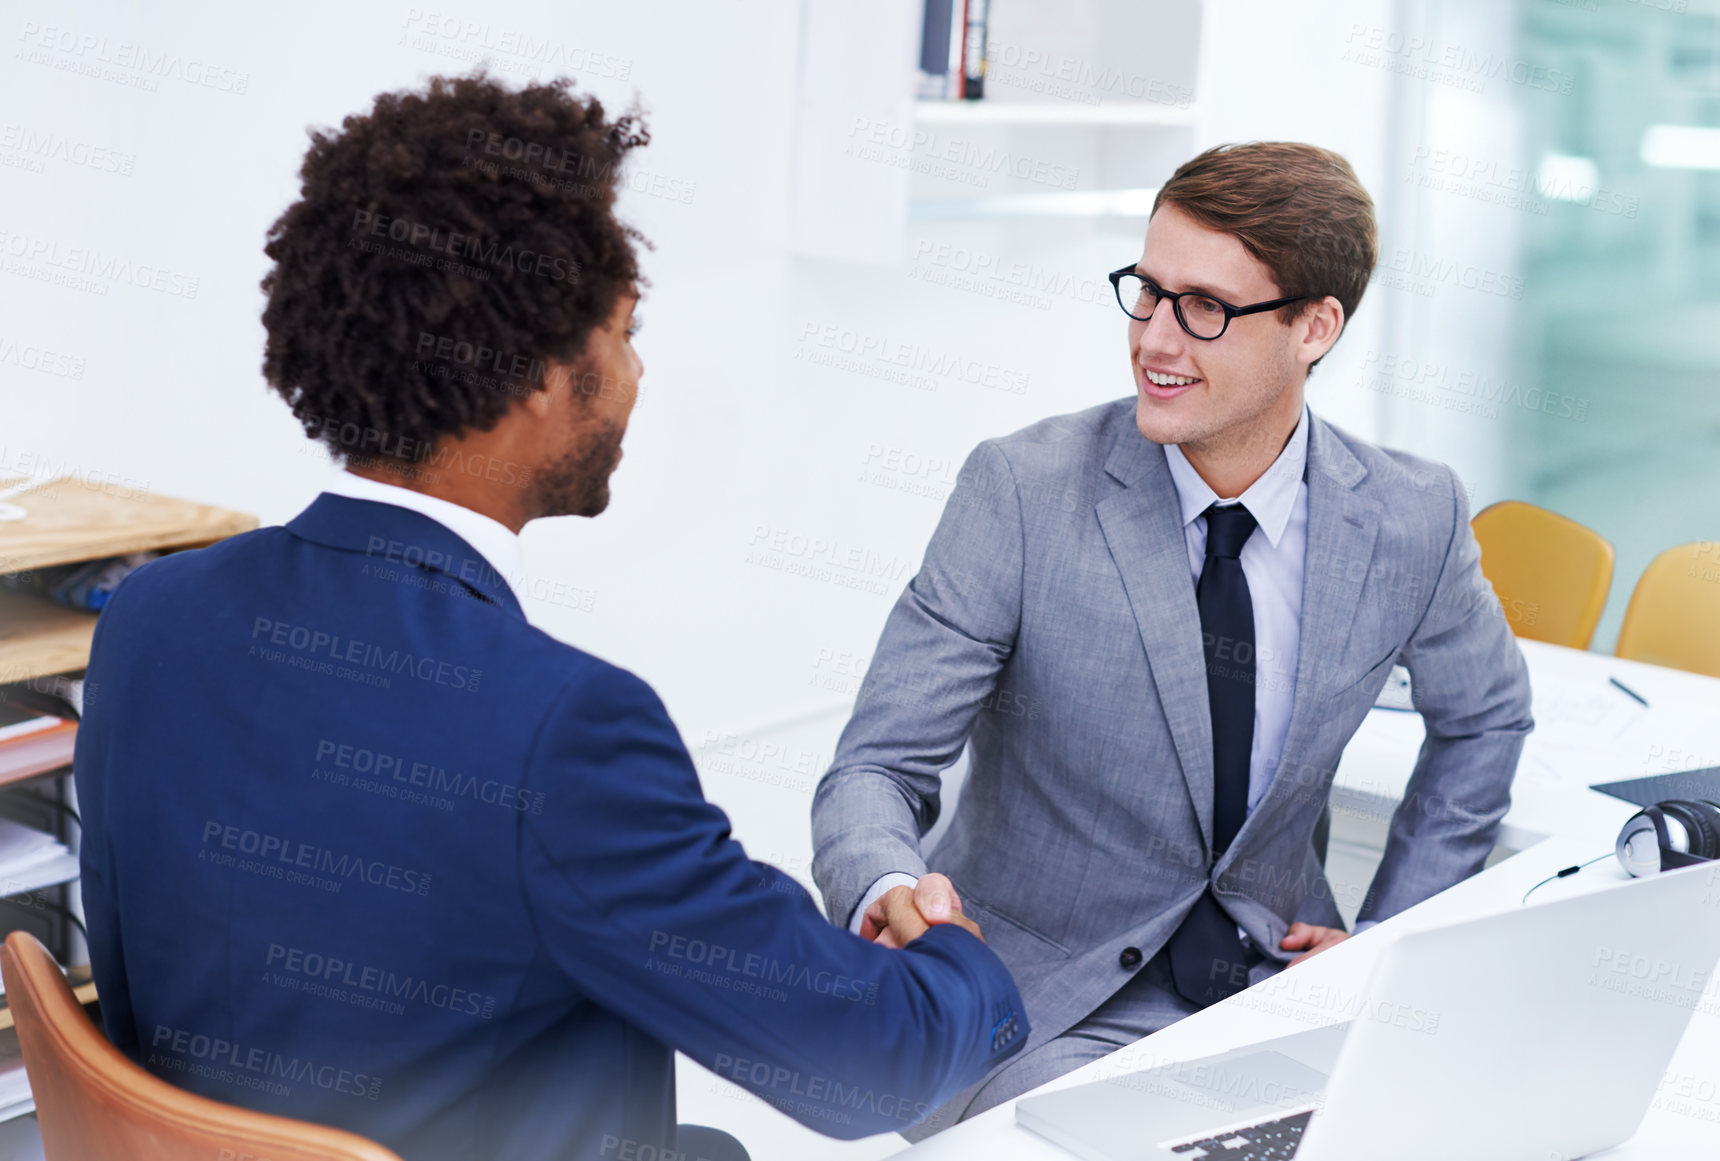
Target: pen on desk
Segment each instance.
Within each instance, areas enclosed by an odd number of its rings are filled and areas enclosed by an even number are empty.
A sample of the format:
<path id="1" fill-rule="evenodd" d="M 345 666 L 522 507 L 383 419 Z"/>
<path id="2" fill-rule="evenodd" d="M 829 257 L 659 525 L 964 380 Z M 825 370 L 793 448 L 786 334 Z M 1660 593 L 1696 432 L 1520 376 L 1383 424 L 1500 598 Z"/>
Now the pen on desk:
<path id="1" fill-rule="evenodd" d="M 1646 699 L 1616 678 L 1609 676 L 1609 683 L 1646 708 L 1649 704 Z"/>

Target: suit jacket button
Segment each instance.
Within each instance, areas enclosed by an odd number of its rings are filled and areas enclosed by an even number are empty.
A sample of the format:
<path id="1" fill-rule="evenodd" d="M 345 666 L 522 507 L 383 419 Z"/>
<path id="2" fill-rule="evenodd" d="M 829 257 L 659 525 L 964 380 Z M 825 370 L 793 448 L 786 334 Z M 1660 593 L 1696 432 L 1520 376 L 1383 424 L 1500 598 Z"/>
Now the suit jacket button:
<path id="1" fill-rule="evenodd" d="M 1126 970 L 1133 970 L 1139 967 L 1142 962 L 1142 953 L 1138 948 L 1130 946 L 1124 949 L 1119 956 L 1119 965 Z"/>

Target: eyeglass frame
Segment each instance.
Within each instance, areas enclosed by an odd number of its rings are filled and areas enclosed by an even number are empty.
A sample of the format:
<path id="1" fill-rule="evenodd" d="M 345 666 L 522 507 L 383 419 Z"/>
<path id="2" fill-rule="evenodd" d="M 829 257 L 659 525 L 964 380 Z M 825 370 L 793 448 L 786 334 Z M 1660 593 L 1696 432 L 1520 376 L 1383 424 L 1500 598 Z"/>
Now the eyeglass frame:
<path id="1" fill-rule="evenodd" d="M 1199 291 L 1169 292 L 1140 272 L 1135 264 L 1110 272 L 1107 276 L 1113 287 L 1118 304 L 1128 318 L 1143 322 L 1151 320 L 1151 313 L 1145 319 L 1132 314 L 1122 300 L 1120 282 L 1123 276 L 1133 276 L 1154 289 L 1160 302 L 1168 298 L 1172 303 L 1174 316 L 1180 327 L 1191 337 L 1201 341 L 1215 341 L 1227 332 L 1229 324 L 1234 318 L 1268 311 L 1316 296 L 1309 294 L 1282 298 L 1241 307 L 1234 306 L 1209 292 Z M 1225 319 L 1218 334 L 1210 337 L 1197 334 L 1187 322 L 1183 314 L 1180 301 L 1184 297 L 1204 297 L 1216 303 L 1225 311 Z M 1155 302 L 1155 313 L 1159 303 Z"/>

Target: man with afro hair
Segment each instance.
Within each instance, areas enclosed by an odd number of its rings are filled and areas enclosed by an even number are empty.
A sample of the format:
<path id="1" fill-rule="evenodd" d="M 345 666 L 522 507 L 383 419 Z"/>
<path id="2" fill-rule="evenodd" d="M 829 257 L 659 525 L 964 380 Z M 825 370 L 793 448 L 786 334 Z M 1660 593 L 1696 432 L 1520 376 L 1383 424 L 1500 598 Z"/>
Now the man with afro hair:
<path id="1" fill-rule="evenodd" d="M 346 465 L 341 479 L 292 520 L 144 566 L 118 590 L 97 625 L 76 760 L 89 943 L 107 1034 L 120 1049 L 162 1078 L 213 1099 L 364 1133 L 412 1161 L 745 1157 L 727 1134 L 675 1124 L 675 1049 L 820 1132 L 849 1139 L 912 1123 L 1020 1048 L 1028 1031 L 1013 980 L 970 922 L 927 927 L 907 903 L 889 920 L 904 947 L 881 947 L 828 923 L 806 892 L 776 868 L 751 861 L 700 788 L 690 756 L 658 697 L 640 677 L 535 630 L 520 611 L 518 531 L 532 519 L 602 513 L 643 368 L 632 344 L 639 236 L 613 215 L 618 169 L 648 135 L 636 114 L 614 119 L 563 81 L 512 90 L 479 73 L 377 98 L 372 110 L 312 136 L 299 196 L 269 231 L 264 375 L 306 431 Z"/>

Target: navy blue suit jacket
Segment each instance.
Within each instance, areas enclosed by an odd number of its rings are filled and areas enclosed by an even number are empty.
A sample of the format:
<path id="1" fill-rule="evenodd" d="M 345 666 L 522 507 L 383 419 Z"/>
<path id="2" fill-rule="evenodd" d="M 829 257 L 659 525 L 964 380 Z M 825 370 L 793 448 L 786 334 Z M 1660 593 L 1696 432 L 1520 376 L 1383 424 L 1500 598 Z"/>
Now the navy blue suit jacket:
<path id="1" fill-rule="evenodd" d="M 910 1124 L 1022 1046 L 1028 1030 L 1013 979 L 984 944 L 954 926 L 937 927 L 902 952 L 877 947 L 827 923 L 805 891 L 777 869 L 748 860 L 721 810 L 705 801 L 687 751 L 660 701 L 642 679 L 530 627 L 504 580 L 452 530 L 405 508 L 324 494 L 293 521 L 152 563 L 125 581 L 98 621 L 74 768 L 83 819 L 83 889 L 96 982 L 109 1037 L 158 1076 L 223 1101 L 353 1129 L 415 1160 L 614 1158 L 674 1150 L 673 1048 L 830 1136 L 857 1137 Z"/>

